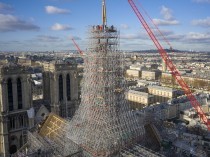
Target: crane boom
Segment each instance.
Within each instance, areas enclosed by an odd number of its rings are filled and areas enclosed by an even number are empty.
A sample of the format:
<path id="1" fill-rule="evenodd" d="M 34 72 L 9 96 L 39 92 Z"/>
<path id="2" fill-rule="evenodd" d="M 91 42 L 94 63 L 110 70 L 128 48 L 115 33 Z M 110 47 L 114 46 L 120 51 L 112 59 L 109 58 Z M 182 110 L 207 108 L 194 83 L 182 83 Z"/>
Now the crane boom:
<path id="1" fill-rule="evenodd" d="M 128 0 L 129 3 L 133 10 L 137 16 L 139 20 L 150 37 L 152 41 L 153 41 L 159 52 L 159 53 L 169 69 L 170 69 L 171 72 L 173 77 L 175 78 L 178 83 L 182 88 L 185 93 L 191 104 L 195 109 L 205 125 L 207 126 L 208 130 L 210 130 L 210 122 L 202 109 L 200 104 L 199 103 L 196 99 L 189 87 L 182 78 L 179 72 L 172 62 L 167 53 L 163 48 L 157 39 L 147 23 L 142 15 L 138 9 L 136 5 L 133 0 Z"/>
<path id="2" fill-rule="evenodd" d="M 72 40 L 75 46 L 81 55 L 83 55 L 83 51 L 81 51 L 81 50 L 73 38 L 72 39 Z"/>

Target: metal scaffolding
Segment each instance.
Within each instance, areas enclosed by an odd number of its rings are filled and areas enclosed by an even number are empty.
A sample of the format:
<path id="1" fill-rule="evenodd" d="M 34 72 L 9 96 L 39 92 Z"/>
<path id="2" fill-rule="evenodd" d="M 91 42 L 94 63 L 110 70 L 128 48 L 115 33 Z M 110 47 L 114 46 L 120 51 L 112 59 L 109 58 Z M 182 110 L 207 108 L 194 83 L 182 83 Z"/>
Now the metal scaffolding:
<path id="1" fill-rule="evenodd" d="M 124 96 L 125 86 L 125 82 L 123 78 L 124 71 L 123 70 L 123 55 L 118 50 L 118 31 L 114 26 L 108 27 L 104 27 L 97 25 L 99 26 L 91 26 L 89 30 L 90 45 L 85 57 L 85 61 L 83 81 L 82 92 L 82 97 L 80 106 L 70 123 L 71 140 L 80 145 L 83 149 L 92 154 L 92 156 L 109 156 L 117 152 L 121 149 L 134 143 L 140 141 L 144 132 L 144 127 L 137 123 L 137 119 L 134 114 L 130 111 Z"/>
<path id="2" fill-rule="evenodd" d="M 165 156 L 153 151 L 138 144 L 135 145 L 130 148 L 126 148 L 121 151 L 120 155 L 123 157 L 129 157 L 127 156 L 136 157 L 165 157 Z"/>
<path id="3" fill-rule="evenodd" d="M 29 134 L 29 139 L 27 145 L 27 151 L 19 151 L 19 156 L 23 153 L 33 157 L 38 153 L 42 153 L 42 156 L 46 156 L 49 151 L 52 156 L 88 156 L 103 156 L 105 157 L 118 155 L 119 156 L 122 149 L 127 148 L 141 141 L 145 132 L 143 124 L 138 123 L 136 115 L 130 110 L 124 95 L 125 89 L 125 81 L 123 76 L 124 72 L 123 67 L 123 55 L 118 50 L 118 32 L 114 26 L 108 27 L 96 26 L 92 26 L 89 31 L 90 33 L 90 46 L 84 58 L 85 64 L 82 91 L 81 103 L 73 118 L 70 120 L 65 120 L 54 114 L 50 114 L 46 120 L 37 131 Z"/>
<path id="4" fill-rule="evenodd" d="M 68 137 L 69 133 L 68 127 L 69 123 L 68 120 L 64 120 L 64 119 L 56 115 L 51 113 L 43 124 L 38 128 L 37 128 L 33 131 L 28 132 L 28 141 L 17 153 L 12 156 L 17 157 L 21 157 L 26 156 L 35 157 L 39 155 L 43 157 L 56 157 L 60 156 L 61 157 L 65 157 L 69 155 L 74 156 L 81 156 L 82 150 L 80 146 L 75 143 Z"/>
<path id="5" fill-rule="evenodd" d="M 143 124 L 138 123 L 136 115 L 130 110 L 125 97 L 125 85 L 123 63 L 124 59 L 123 54 L 119 52 L 118 47 L 119 33 L 114 26 L 107 26 L 106 21 L 106 9 L 105 0 L 102 1 L 103 12 L 103 25 L 90 26 L 89 31 L 89 47 L 84 56 L 84 72 L 82 86 L 81 103 L 73 118 L 70 120 L 65 120 L 53 114 L 50 115 L 41 127 L 38 132 L 29 133 L 28 147 L 31 152 L 43 152 L 43 156 L 47 156 L 46 152 L 50 152 L 52 156 L 84 156 L 89 157 L 93 156 L 97 157 L 101 156 L 105 157 L 122 156 L 119 152 L 125 148 L 129 148 L 142 140 L 145 132 Z"/>

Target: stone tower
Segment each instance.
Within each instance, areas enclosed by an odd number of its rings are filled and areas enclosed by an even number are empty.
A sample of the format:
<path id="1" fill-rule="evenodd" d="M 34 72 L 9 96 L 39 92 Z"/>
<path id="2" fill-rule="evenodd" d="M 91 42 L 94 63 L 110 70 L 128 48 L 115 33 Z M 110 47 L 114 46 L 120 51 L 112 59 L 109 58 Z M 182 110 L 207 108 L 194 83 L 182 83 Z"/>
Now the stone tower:
<path id="1" fill-rule="evenodd" d="M 31 84 L 30 79 L 30 75 L 28 67 L 18 65 L 14 65 L 10 64 L 5 66 L 0 67 L 0 155 L 7 157 L 16 152 L 26 141 L 26 132 L 29 128 L 33 126 L 33 109 L 29 110 L 32 106 Z"/>
<path id="2" fill-rule="evenodd" d="M 62 117 L 72 117 L 77 107 L 78 101 L 78 91 L 77 70 L 77 64 L 74 62 L 69 63 L 59 62 L 55 62 L 51 63 L 45 63 L 44 65 L 43 80 L 43 96 L 44 100 L 48 102 L 51 106 L 51 111 L 57 114 Z"/>

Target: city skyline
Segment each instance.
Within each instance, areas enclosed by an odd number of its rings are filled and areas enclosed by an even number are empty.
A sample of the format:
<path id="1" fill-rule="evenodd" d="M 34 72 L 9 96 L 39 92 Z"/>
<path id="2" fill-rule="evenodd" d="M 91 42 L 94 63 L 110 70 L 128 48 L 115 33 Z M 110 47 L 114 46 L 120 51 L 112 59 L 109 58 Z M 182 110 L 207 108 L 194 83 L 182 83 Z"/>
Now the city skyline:
<path id="1" fill-rule="evenodd" d="M 86 1 L 78 0 L 34 0 L 30 1 L 24 0 L 19 1 L 7 0 L 0 0 L 0 51 L 51 51 L 70 50 L 75 49 L 70 37 L 73 37 L 84 51 L 87 47 L 87 27 L 90 25 L 94 25 L 101 24 L 101 1 L 99 0 Z M 190 0 L 173 2 L 173 1 L 166 2 L 162 0 L 156 1 L 148 0 L 150 1 L 140 1 L 150 16 L 160 29 L 172 45 L 174 49 L 205 51 L 210 51 L 210 46 L 208 43 L 210 42 L 210 17 L 208 9 L 210 5 L 210 0 Z M 136 17 L 127 1 L 117 0 L 113 1 L 107 0 L 108 25 L 115 25 L 120 31 L 120 50 L 134 50 L 155 49 L 155 48 L 152 42 L 147 36 L 145 31 Z M 169 48 L 167 44 L 162 44 L 164 48 Z"/>

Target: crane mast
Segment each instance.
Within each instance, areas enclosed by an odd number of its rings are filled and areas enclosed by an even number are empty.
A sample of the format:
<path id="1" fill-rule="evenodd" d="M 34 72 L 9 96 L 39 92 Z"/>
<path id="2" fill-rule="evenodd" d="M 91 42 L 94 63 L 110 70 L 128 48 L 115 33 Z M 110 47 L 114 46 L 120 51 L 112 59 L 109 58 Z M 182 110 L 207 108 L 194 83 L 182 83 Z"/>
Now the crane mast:
<path id="1" fill-rule="evenodd" d="M 200 104 L 199 103 L 196 99 L 189 87 L 182 78 L 180 73 L 174 65 L 169 57 L 167 53 L 163 48 L 152 31 L 142 15 L 136 5 L 133 0 L 128 0 L 129 3 L 144 28 L 147 32 L 151 39 L 154 43 L 159 52 L 159 53 L 169 69 L 170 69 L 171 72 L 173 77 L 175 78 L 178 83 L 182 88 L 185 93 L 191 104 L 195 109 L 203 122 L 207 127 L 209 131 L 210 129 L 210 122 L 202 109 Z"/>

